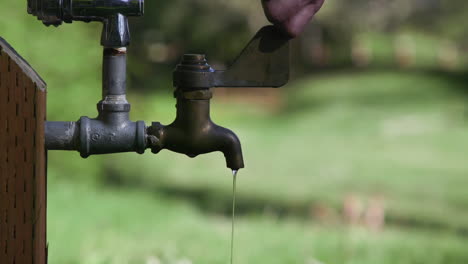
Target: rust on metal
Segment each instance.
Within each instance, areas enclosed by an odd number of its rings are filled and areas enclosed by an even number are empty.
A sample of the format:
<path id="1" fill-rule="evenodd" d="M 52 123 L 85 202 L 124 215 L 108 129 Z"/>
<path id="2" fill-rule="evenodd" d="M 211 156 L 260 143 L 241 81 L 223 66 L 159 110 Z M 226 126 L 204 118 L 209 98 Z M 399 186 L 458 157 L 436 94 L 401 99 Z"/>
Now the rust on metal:
<path id="1" fill-rule="evenodd" d="M 46 85 L 39 76 L 22 57 L 17 54 L 6 41 L 0 38 L 0 264 L 46 264 L 47 260 L 46 227 L 46 155 L 44 147 L 44 128 L 46 109 Z"/>
<path id="2" fill-rule="evenodd" d="M 127 48 L 123 47 L 119 47 L 121 48 L 105 48 L 104 51 L 104 55 L 107 56 L 113 56 L 126 55 L 127 53 Z"/>

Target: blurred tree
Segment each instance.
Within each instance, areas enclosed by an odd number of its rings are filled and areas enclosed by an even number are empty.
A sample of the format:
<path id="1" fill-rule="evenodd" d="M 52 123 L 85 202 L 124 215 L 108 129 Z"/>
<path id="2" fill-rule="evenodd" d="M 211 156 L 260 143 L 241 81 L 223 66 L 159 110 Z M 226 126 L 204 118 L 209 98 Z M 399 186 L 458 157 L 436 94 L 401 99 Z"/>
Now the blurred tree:
<path id="1" fill-rule="evenodd" d="M 348 63 L 352 58 L 352 51 L 357 49 L 352 45 L 364 35 L 372 35 L 379 34 L 386 37 L 388 41 L 397 41 L 401 33 L 414 35 L 419 33 L 440 43 L 436 45 L 443 46 L 447 41 L 456 43 L 453 48 L 463 47 L 467 45 L 468 39 L 463 26 L 464 19 L 468 13 L 468 2 L 460 0 L 395 0 L 391 1 L 381 0 L 358 0 L 352 1 L 336 0 L 327 2 L 317 18 L 317 22 L 309 30 L 307 38 L 313 39 L 312 43 L 320 42 L 329 47 L 321 50 L 333 50 L 334 59 L 338 58 L 338 64 Z M 310 45 L 311 41 L 305 44 Z"/>
<path id="2" fill-rule="evenodd" d="M 244 0 L 231 1 L 225 0 L 162 1 L 162 0 L 146 2 L 146 14 L 144 18 L 134 20 L 132 27 L 133 38 L 130 77 L 134 87 L 148 88 L 165 87 L 169 89 L 171 72 L 181 55 L 188 52 L 207 53 L 211 64 L 224 65 L 232 60 L 255 31 L 262 25 L 267 23 L 262 10 L 260 1 Z M 354 0 L 327 1 L 314 22 L 309 27 L 302 38 L 301 47 L 297 46 L 295 50 L 300 50 L 300 54 L 295 54 L 298 73 L 302 67 L 311 64 L 321 67 L 328 65 L 347 65 L 356 64 L 356 51 L 368 59 L 364 65 L 372 63 L 373 45 L 367 36 L 381 35 L 386 39 L 378 49 L 383 50 L 388 54 L 398 54 L 392 42 L 398 42 L 400 34 L 422 34 L 443 45 L 449 41 L 455 49 L 468 42 L 463 26 L 463 19 L 468 13 L 468 2 L 459 0 Z M 392 64 L 398 58 L 386 55 L 380 62 L 390 59 Z M 421 50 L 419 46 L 415 43 L 415 48 Z"/>

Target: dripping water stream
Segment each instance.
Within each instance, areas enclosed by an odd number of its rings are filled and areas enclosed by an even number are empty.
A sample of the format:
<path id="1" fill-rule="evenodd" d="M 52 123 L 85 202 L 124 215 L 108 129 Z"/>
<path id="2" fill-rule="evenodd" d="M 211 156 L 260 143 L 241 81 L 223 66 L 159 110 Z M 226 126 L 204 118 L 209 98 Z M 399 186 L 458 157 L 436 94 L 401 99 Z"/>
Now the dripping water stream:
<path id="1" fill-rule="evenodd" d="M 237 175 L 238 171 L 237 170 L 233 170 L 232 172 L 233 176 L 233 182 L 232 201 L 232 218 L 231 237 L 231 250 L 230 263 L 233 264 L 234 262 L 234 243 L 235 223 L 235 218 L 236 198 L 236 189 Z"/>

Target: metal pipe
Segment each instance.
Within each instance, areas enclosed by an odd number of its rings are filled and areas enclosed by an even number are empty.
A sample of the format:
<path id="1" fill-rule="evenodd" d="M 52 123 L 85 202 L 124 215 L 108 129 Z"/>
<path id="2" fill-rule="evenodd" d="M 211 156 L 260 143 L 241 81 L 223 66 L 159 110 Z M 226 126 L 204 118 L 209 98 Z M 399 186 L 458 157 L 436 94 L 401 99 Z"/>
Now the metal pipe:
<path id="1" fill-rule="evenodd" d="M 121 14 L 127 16 L 142 16 L 144 13 L 144 0 L 28 0 L 28 13 L 35 15 L 46 24 L 50 24 L 59 25 L 63 22 L 70 23 L 73 21 L 84 21 L 88 22 L 93 21 L 101 21 L 116 14 Z"/>
<path id="2" fill-rule="evenodd" d="M 46 148 L 49 150 L 78 150 L 83 158 L 96 154 L 106 154 L 124 152 L 136 152 L 142 154 L 146 148 L 146 126 L 143 121 L 133 122 L 129 119 L 130 105 L 126 99 L 126 48 L 105 48 L 103 54 L 102 100 L 98 104 L 98 117 L 94 119 L 82 116 L 78 122 L 46 122 Z"/>
<path id="3" fill-rule="evenodd" d="M 70 0 L 66 1 L 59 1 L 64 3 L 61 5 L 63 16 L 66 21 L 88 19 L 98 20 L 102 17 L 106 17 L 111 16 L 118 13 L 124 14 L 127 16 L 142 16 L 144 12 L 144 0 Z M 42 0 L 43 2 L 47 1 Z"/>
<path id="4" fill-rule="evenodd" d="M 45 142 L 47 150 L 77 150 L 77 144 L 79 132 L 79 127 L 76 122 L 52 122 L 48 121 L 45 125 Z"/>
<path id="5" fill-rule="evenodd" d="M 90 155 L 129 152 L 136 152 L 140 154 L 143 154 L 146 148 L 146 127 L 144 121 L 133 122 L 127 119 L 124 119 L 118 122 L 106 122 L 100 119 L 91 119 L 83 116 L 80 120 L 79 143 L 78 150 L 83 158 L 89 157 Z"/>
<path id="6" fill-rule="evenodd" d="M 127 55 L 126 57 L 127 50 L 124 46 L 120 48 L 104 48 L 103 57 L 102 77 L 103 79 L 102 83 L 103 87 L 103 100 L 108 95 L 126 95 L 126 84 L 127 62 Z"/>
<path id="7" fill-rule="evenodd" d="M 44 24 L 59 26 L 62 22 L 71 23 L 75 21 L 83 21 L 87 22 L 96 21 L 102 22 L 104 26 L 100 43 L 104 46 L 102 70 L 102 98 L 97 105 L 98 111 L 97 118 L 82 117 L 76 122 L 47 122 L 45 130 L 46 136 L 46 148 L 50 150 L 78 150 L 83 158 L 95 154 L 102 154 L 134 151 L 142 154 L 146 148 L 146 127 L 143 121 L 133 122 L 129 119 L 130 105 L 126 99 L 126 72 L 127 68 L 126 49 L 130 42 L 130 36 L 127 16 L 141 16 L 144 12 L 144 0 L 28 0 L 28 12 L 39 18 Z"/>

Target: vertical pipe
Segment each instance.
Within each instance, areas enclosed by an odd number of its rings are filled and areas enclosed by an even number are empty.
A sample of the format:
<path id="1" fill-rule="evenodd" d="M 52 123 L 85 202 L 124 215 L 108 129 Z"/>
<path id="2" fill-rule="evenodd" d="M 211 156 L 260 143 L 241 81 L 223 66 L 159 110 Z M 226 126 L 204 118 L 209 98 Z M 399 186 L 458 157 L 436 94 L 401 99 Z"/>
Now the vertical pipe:
<path id="1" fill-rule="evenodd" d="M 127 51 L 125 47 L 120 48 L 104 48 L 103 61 L 103 71 L 102 75 L 103 81 L 103 100 L 106 100 L 107 96 L 118 98 L 121 96 L 125 96 L 126 92 L 126 67 L 127 69 L 126 53 Z"/>

